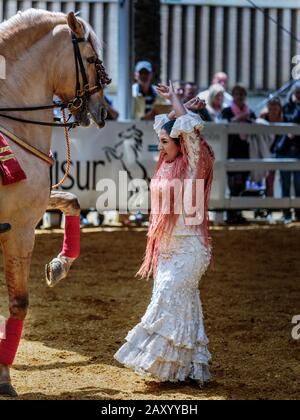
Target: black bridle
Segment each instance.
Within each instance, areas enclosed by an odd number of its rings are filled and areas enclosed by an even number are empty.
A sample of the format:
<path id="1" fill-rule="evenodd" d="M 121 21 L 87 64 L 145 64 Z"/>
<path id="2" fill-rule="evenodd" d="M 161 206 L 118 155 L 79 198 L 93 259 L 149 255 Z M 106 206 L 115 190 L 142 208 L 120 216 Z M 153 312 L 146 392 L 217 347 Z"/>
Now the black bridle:
<path id="1" fill-rule="evenodd" d="M 94 64 L 96 69 L 96 86 L 90 87 L 83 61 L 79 46 L 79 43 L 84 42 L 89 42 L 84 38 L 77 38 L 73 32 L 72 34 L 72 41 L 74 50 L 74 54 L 76 73 L 76 85 L 74 98 L 69 101 L 61 102 L 56 102 L 51 105 L 19 108 L 0 108 L 0 117 L 6 118 L 12 120 L 29 124 L 54 127 L 64 127 L 73 128 L 80 125 L 82 121 L 78 120 L 76 122 L 64 123 L 55 123 L 31 120 L 24 119 L 4 114 L 1 112 L 13 112 L 24 111 L 28 112 L 33 111 L 59 108 L 62 110 L 67 108 L 70 112 L 75 111 L 87 111 L 88 103 L 91 96 L 104 88 L 111 83 L 111 80 L 106 72 L 103 62 L 97 57 L 91 57 L 87 59 L 89 64 Z M 83 85 L 81 88 L 80 77 L 80 73 L 82 78 Z"/>
<path id="2" fill-rule="evenodd" d="M 94 56 L 87 58 L 88 64 L 95 64 L 96 76 L 96 83 L 94 87 L 90 87 L 83 62 L 82 57 L 79 46 L 79 43 L 86 42 L 86 38 L 77 38 L 73 32 L 72 35 L 72 40 L 74 51 L 74 56 L 76 72 L 76 86 L 75 90 L 76 94 L 75 98 L 69 104 L 68 108 L 71 110 L 77 110 L 86 111 L 90 97 L 97 92 L 104 89 L 108 85 L 111 83 L 111 79 L 108 76 L 102 61 L 96 56 Z M 81 73 L 82 81 L 84 86 L 81 87 L 79 72 Z"/>

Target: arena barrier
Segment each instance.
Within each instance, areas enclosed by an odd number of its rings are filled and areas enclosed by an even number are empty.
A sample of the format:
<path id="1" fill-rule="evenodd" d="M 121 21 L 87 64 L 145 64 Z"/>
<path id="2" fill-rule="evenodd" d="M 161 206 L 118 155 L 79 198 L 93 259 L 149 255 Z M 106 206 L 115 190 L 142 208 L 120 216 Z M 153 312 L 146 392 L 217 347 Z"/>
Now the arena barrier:
<path id="1" fill-rule="evenodd" d="M 107 179 L 113 180 L 117 186 L 116 196 L 117 200 L 116 205 L 118 209 L 118 199 L 119 171 L 127 172 L 129 182 L 134 179 L 149 180 L 153 173 L 158 157 L 157 145 L 158 141 L 151 122 L 131 121 L 126 123 L 108 122 L 105 128 L 101 130 L 97 129 L 94 125 L 89 128 L 77 128 L 70 133 L 72 154 L 72 171 L 62 190 L 72 192 L 78 196 L 83 209 L 96 208 L 96 203 L 102 191 L 97 191 L 97 185 L 100 180 Z M 300 171 L 300 160 L 290 159 L 234 160 L 226 160 L 229 134 L 250 134 L 254 135 L 283 134 L 287 133 L 300 135 L 300 126 L 288 124 L 277 124 L 268 126 L 256 124 L 214 124 L 210 123 L 205 126 L 204 135 L 215 151 L 216 159 L 214 180 L 211 197 L 210 209 L 216 211 L 237 208 L 246 210 L 264 208 L 275 209 L 300 208 L 300 199 L 292 198 L 236 197 L 230 199 L 227 188 L 227 179 L 226 172 L 231 171 L 255 171 L 282 170 Z M 66 154 L 63 130 L 54 128 L 53 135 L 53 151 L 57 161 L 52 170 L 52 182 L 56 183 L 63 175 L 66 164 Z"/>

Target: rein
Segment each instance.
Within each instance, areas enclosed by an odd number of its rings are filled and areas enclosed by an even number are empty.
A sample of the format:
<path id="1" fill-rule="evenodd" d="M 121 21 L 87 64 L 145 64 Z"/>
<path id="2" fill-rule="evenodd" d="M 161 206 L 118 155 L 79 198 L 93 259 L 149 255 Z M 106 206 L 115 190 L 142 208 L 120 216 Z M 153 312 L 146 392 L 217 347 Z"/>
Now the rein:
<path id="1" fill-rule="evenodd" d="M 24 149 L 44 161 L 51 166 L 53 166 L 55 162 L 51 157 L 40 151 L 36 148 L 30 145 L 20 138 L 13 133 L 1 126 L 0 127 L 0 132 L 9 138 Z M 64 176 L 60 182 L 54 185 L 51 189 L 56 189 L 60 187 L 64 183 L 68 176 L 70 171 L 71 165 L 71 154 L 69 134 L 66 124 L 67 118 L 66 120 L 65 110 L 62 110 L 62 115 L 65 126 L 65 136 L 67 148 L 67 167 Z"/>
<path id="2" fill-rule="evenodd" d="M 76 72 L 76 78 L 75 95 L 73 99 L 63 102 L 57 102 L 51 105 L 29 107 L 9 108 L 0 108 L 0 117 L 20 122 L 29 124 L 53 127 L 75 128 L 81 124 L 82 121 L 58 123 L 30 120 L 4 114 L 1 112 L 16 112 L 20 111 L 25 112 L 31 112 L 33 111 L 60 108 L 62 110 L 67 109 L 71 112 L 81 110 L 81 109 L 86 110 L 88 102 L 91 96 L 99 91 L 104 89 L 104 87 L 110 84 L 111 80 L 107 74 L 102 61 L 98 58 L 87 58 L 89 64 L 94 64 L 96 69 L 97 78 L 95 86 L 90 87 L 79 46 L 79 43 L 88 42 L 85 38 L 77 38 L 73 32 L 72 34 L 72 40 L 74 51 L 74 56 Z M 83 85 L 81 88 L 80 77 L 80 72 L 83 81 Z"/>
<path id="3" fill-rule="evenodd" d="M 24 149 L 31 153 L 32 154 L 38 157 L 47 163 L 51 166 L 54 164 L 54 160 L 52 158 L 30 145 L 8 130 L 1 126 L 0 127 L 0 132 L 9 138 Z"/>
<path id="4" fill-rule="evenodd" d="M 65 135 L 67 150 L 67 167 L 65 171 L 64 177 L 56 184 L 53 187 L 52 185 L 52 190 L 57 189 L 62 185 L 63 185 L 68 176 L 70 172 L 71 164 L 71 151 L 70 144 L 69 133 L 67 127 L 65 127 Z M 66 111 L 62 110 L 62 115 L 64 123 L 66 123 L 66 117 L 65 112 Z"/>
<path id="5" fill-rule="evenodd" d="M 89 64 L 94 64 L 97 76 L 95 86 L 90 87 L 80 50 L 79 43 L 88 42 L 86 38 L 78 38 L 72 31 L 72 41 L 73 45 L 76 74 L 76 78 L 75 95 L 73 99 L 63 102 L 56 102 L 51 105 L 13 108 L 0 108 L 0 117 L 28 124 L 52 127 L 63 127 L 65 130 L 65 136 L 67 147 L 68 160 L 66 172 L 62 180 L 51 188 L 56 189 L 64 183 L 69 174 L 71 163 L 71 157 L 69 135 L 68 129 L 80 126 L 81 121 L 72 122 L 68 123 L 64 112 L 67 108 L 70 112 L 75 111 L 87 111 L 89 99 L 92 95 L 101 90 L 111 83 L 111 79 L 109 78 L 102 61 L 97 57 L 91 57 L 87 59 Z M 10 116 L 2 112 L 28 112 L 40 110 L 54 109 L 60 107 L 63 118 L 63 123 L 59 123 L 31 120 Z M 54 160 L 36 148 L 30 145 L 6 129 L 0 126 L 0 132 L 2 133 L 24 149 L 28 151 L 46 162 L 51 166 L 54 164 Z M 83 85 L 81 88 L 80 73 L 82 78 Z"/>

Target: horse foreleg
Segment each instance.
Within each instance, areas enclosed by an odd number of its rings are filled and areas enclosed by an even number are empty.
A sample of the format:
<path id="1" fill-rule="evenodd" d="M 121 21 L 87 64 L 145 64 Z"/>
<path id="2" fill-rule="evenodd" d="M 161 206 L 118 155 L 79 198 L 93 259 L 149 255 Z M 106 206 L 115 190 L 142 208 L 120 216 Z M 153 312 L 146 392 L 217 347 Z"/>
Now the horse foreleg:
<path id="1" fill-rule="evenodd" d="M 49 287 L 54 287 L 57 283 L 66 278 L 74 261 L 79 257 L 80 253 L 80 206 L 77 197 L 71 193 L 59 192 L 52 192 L 47 210 L 61 210 L 65 215 L 65 223 L 64 242 L 62 250 L 57 257 L 53 259 L 50 263 L 46 265 L 45 271 L 46 277 L 46 281 Z"/>
<path id="2" fill-rule="evenodd" d="M 0 342 L 0 395 L 17 396 L 16 392 L 11 384 L 10 373 L 10 368 L 14 361 L 19 345 L 28 308 L 28 282 L 31 258 L 34 244 L 34 227 L 30 233 L 28 229 L 15 229 L 3 243 L 5 274 L 9 297 L 9 308 L 10 316 L 6 323 L 4 337 Z"/>

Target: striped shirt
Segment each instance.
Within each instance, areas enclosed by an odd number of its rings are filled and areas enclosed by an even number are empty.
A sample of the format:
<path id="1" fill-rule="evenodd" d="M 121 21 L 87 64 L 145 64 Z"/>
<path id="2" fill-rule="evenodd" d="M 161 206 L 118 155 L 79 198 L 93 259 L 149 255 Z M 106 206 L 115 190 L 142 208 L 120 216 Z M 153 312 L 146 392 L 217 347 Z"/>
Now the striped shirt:
<path id="1" fill-rule="evenodd" d="M 137 83 L 135 83 L 132 87 L 132 93 L 133 97 L 143 96 L 145 99 L 145 115 L 153 109 L 153 105 L 157 96 L 157 94 L 154 86 L 152 85 L 151 84 L 148 93 L 146 94 L 143 93 L 141 85 Z"/>

